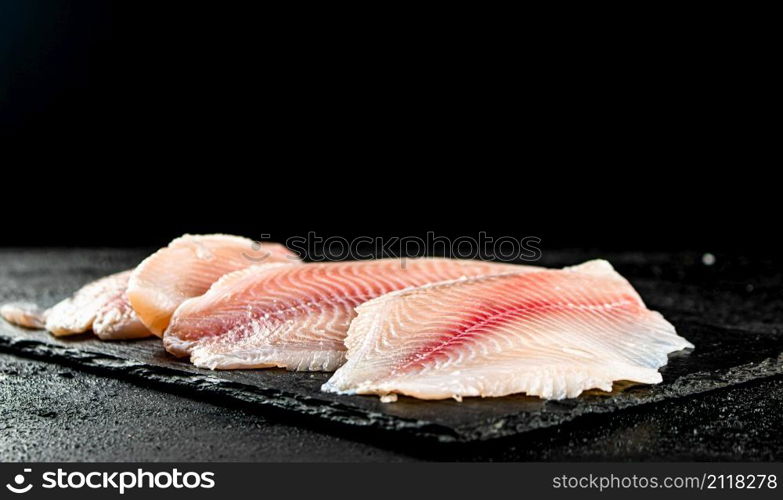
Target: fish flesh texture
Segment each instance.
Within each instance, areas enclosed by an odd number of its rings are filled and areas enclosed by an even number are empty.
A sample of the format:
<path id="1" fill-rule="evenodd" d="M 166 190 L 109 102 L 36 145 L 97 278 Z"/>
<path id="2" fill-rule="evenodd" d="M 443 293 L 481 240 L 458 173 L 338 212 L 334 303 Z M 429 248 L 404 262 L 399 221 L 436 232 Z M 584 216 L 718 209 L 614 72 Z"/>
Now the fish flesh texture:
<path id="1" fill-rule="evenodd" d="M 82 333 L 92 330 L 102 340 L 111 340 L 147 337 L 151 334 L 141 322 L 130 306 L 126 293 L 131 271 L 129 270 L 101 278 L 84 286 L 72 296 L 60 302 L 46 311 L 45 328 L 56 336 L 64 336 Z"/>
<path id="2" fill-rule="evenodd" d="M 56 336 L 65 336 L 83 333 L 91 330 L 103 340 L 110 340 L 146 337 L 150 334 L 133 311 L 127 299 L 126 292 L 131 271 L 129 270 L 101 278 L 84 286 L 75 293 L 47 310 L 43 310 L 34 304 L 16 303 L 4 305 L 1 313 L 5 319 L 17 325 L 34 328 L 45 328 Z"/>
<path id="3" fill-rule="evenodd" d="M 205 235 L 186 235 L 173 240 L 168 246 L 159 250 L 140 263 L 132 274 L 128 289 L 128 297 L 133 308 L 147 328 L 157 336 L 161 336 L 168 325 L 171 316 L 180 304 L 188 299 L 204 294 L 213 283 L 225 274 L 262 263 L 281 262 L 296 263 L 300 262 L 297 256 L 282 245 L 275 243 L 258 243 L 243 237 L 219 234 Z"/>
<path id="4" fill-rule="evenodd" d="M 357 305 L 391 291 L 438 281 L 503 272 L 539 269 L 535 267 L 477 261 L 436 258 L 418 258 L 305 264 L 301 265 L 270 265 L 238 271 L 223 277 L 202 296 L 188 300 L 177 309 L 163 338 L 164 348 L 178 356 L 188 356 L 196 366 L 219 369 L 282 367 L 300 371 L 317 370 L 332 371 L 342 364 L 345 358 L 344 340 Z"/>
<path id="5" fill-rule="evenodd" d="M 399 394 L 425 399 L 460 398 L 470 396 L 492 397 L 520 393 L 550 399 L 573 398 L 588 389 L 612 390 L 614 381 L 624 380 L 653 384 L 663 380 L 657 369 L 666 364 L 668 353 L 692 347 L 659 313 L 648 310 L 633 287 L 606 262 L 598 260 L 562 270 L 547 270 L 525 274 L 510 274 L 447 282 L 387 294 L 359 306 L 346 339 L 347 361 L 322 388 L 328 392 L 381 395 L 383 400 L 392 400 Z"/>
<path id="6" fill-rule="evenodd" d="M 178 356 L 188 356 L 196 366 L 219 369 L 282 367 L 300 371 L 315 370 L 332 371 L 344 362 L 345 351 L 344 338 L 355 314 L 354 307 L 365 301 L 391 291 L 437 281 L 494 273 L 538 269 L 533 267 L 465 260 L 419 258 L 306 264 L 298 266 L 274 264 L 238 271 L 222 277 L 204 295 L 186 301 L 177 309 L 163 338 L 164 348 Z"/>
<path id="7" fill-rule="evenodd" d="M 0 307 L 0 316 L 10 323 L 27 328 L 41 329 L 45 328 L 45 310 L 40 307 L 36 304 L 27 302 L 15 302 L 5 304 Z"/>

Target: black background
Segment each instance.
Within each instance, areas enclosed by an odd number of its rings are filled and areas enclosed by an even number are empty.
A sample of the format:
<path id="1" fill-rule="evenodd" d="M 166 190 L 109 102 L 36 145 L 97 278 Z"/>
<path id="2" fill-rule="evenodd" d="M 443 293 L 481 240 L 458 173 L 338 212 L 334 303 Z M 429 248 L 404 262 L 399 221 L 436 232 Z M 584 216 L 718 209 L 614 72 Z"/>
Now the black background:
<path id="1" fill-rule="evenodd" d="M 3 211 L 2 245 L 159 245 L 184 232 L 229 232 L 281 240 L 313 230 L 322 235 L 418 235 L 428 231 L 447 236 L 488 234 L 542 237 L 542 248 L 575 247 L 616 249 L 725 251 L 775 254 L 779 249 L 778 181 L 769 171 L 780 162 L 772 154 L 772 60 L 766 56 L 763 30 L 742 34 L 724 25 L 713 27 L 705 16 L 647 23 L 640 19 L 587 21 L 579 11 L 551 16 L 468 12 L 374 12 L 304 9 L 281 14 L 258 7 L 187 2 L 8 2 L 0 6 L 0 119 L 3 147 L 0 207 Z"/>

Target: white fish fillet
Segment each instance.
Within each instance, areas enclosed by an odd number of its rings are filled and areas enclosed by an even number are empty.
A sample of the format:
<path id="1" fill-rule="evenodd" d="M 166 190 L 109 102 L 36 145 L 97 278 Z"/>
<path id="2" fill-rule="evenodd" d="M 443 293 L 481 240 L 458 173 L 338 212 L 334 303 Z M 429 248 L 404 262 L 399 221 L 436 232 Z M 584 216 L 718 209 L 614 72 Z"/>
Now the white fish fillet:
<path id="1" fill-rule="evenodd" d="M 138 265 L 131 277 L 128 289 L 128 296 L 131 304 L 141 320 L 155 335 L 162 336 L 174 311 L 184 300 L 204 294 L 216 280 L 228 273 L 263 263 L 279 262 L 296 263 L 301 262 L 294 253 L 277 243 L 258 243 L 243 237 L 219 234 L 205 235 L 186 235 L 173 240 L 168 246 L 157 251 Z"/>
<path id="2" fill-rule="evenodd" d="M 395 259 L 294 265 L 270 265 L 259 268 L 250 268 L 227 275 L 213 285 L 207 293 L 184 303 L 177 309 L 164 336 L 164 348 L 178 356 L 189 356 L 195 365 L 215 369 L 282 367 L 292 370 L 333 370 L 344 361 L 345 346 L 343 341 L 358 304 L 391 291 L 442 280 L 493 273 L 539 269 L 533 267 L 464 260 L 426 259 Z"/>
<path id="3" fill-rule="evenodd" d="M 144 326 L 132 310 L 125 294 L 131 271 L 126 271 L 99 279 L 86 285 L 69 297 L 45 311 L 33 304 L 23 303 L 5 304 L 0 311 L 5 319 L 17 325 L 34 328 L 45 328 L 56 336 L 64 336 L 82 333 L 92 330 L 100 339 L 109 340 L 137 338 L 149 336 L 150 332 Z"/>
<path id="4" fill-rule="evenodd" d="M 14 302 L 0 306 L 0 315 L 7 321 L 13 324 L 27 328 L 42 329 L 45 327 L 45 315 L 46 311 L 37 305 L 29 302 Z"/>
<path id="5" fill-rule="evenodd" d="M 388 294 L 361 305 L 347 335 L 348 360 L 323 387 L 325 391 L 354 394 L 407 395 L 425 399 L 501 396 L 518 393 L 550 399 L 574 397 L 589 389 L 611 390 L 614 381 L 625 380 L 653 384 L 662 381 L 658 368 L 666 364 L 668 353 L 691 347 L 659 313 L 648 310 L 632 286 L 605 261 L 592 261 L 572 268 L 453 281 Z"/>

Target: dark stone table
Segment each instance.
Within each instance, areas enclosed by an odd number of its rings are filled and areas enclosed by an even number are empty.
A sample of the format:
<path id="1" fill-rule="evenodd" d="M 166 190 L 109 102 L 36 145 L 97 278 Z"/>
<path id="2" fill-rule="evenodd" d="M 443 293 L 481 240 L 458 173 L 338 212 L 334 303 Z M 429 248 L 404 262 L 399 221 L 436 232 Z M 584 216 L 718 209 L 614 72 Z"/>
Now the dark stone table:
<path id="1" fill-rule="evenodd" d="M 693 460 L 780 460 L 783 442 L 783 379 L 777 378 L 718 391 L 686 401 L 593 418 L 514 441 L 475 447 L 398 447 L 388 443 L 363 442 L 342 435 L 317 432 L 238 408 L 219 406 L 52 364 L 0 354 L 0 460 L 5 461 L 326 461 L 392 461 L 429 459 L 450 460 L 554 460 L 558 461 Z"/>
<path id="2" fill-rule="evenodd" d="M 471 444 L 424 444 L 301 425 L 282 414 L 273 414 L 227 401 L 211 403 L 192 395 L 174 394 L 132 381 L 96 373 L 75 366 L 30 359 L 8 352 L 0 354 L 0 460 L 25 460 L 168 460 L 191 461 L 220 460 L 320 461 L 477 460 L 780 460 L 783 442 L 783 377 L 775 374 L 699 394 L 603 414 L 587 415 L 563 424 L 518 436 Z M 663 255 L 617 254 L 608 256 L 634 283 L 646 299 L 651 295 L 673 314 L 697 315 L 706 322 L 775 339 L 781 331 L 781 274 L 776 262 L 718 256 L 714 266 L 700 267 L 698 254 Z M 71 291 L 87 274 L 94 277 L 132 265 L 147 252 L 143 250 L 0 250 L 0 300 L 36 299 L 49 305 Z M 595 255 L 565 251 L 545 255 L 544 265 L 567 265 Z M 658 296 L 650 291 L 656 286 L 668 292 Z"/>

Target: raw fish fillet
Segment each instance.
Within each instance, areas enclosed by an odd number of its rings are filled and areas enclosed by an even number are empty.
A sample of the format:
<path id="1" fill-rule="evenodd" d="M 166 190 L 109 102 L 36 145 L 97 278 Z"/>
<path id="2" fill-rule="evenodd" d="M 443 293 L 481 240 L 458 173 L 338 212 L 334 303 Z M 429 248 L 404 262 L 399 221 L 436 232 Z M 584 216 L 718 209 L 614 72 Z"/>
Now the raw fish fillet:
<path id="1" fill-rule="evenodd" d="M 28 328 L 43 329 L 45 326 L 45 310 L 35 304 L 26 302 L 7 303 L 0 307 L 0 315 L 7 321 L 16 325 Z"/>
<path id="2" fill-rule="evenodd" d="M 539 269 L 533 267 L 465 260 L 425 258 L 323 263 L 294 266 L 272 264 L 258 268 L 250 268 L 227 275 L 214 284 L 206 294 L 183 303 L 176 312 L 164 336 L 164 348 L 178 356 L 189 356 L 196 366 L 221 369 L 284 367 L 290 370 L 333 370 L 344 362 L 345 352 L 344 338 L 355 315 L 354 306 L 391 291 L 432 282 L 495 273 Z"/>
<path id="3" fill-rule="evenodd" d="M 131 305 L 147 328 L 158 336 L 162 336 L 174 311 L 184 300 L 204 294 L 213 283 L 225 274 L 262 263 L 279 262 L 299 263 L 298 257 L 282 245 L 275 243 L 258 243 L 243 237 L 217 234 L 209 235 L 186 235 L 173 240 L 168 246 L 157 251 L 142 262 L 134 271 L 129 284 L 128 295 Z"/>
<path id="4" fill-rule="evenodd" d="M 45 328 L 57 337 L 81 333 L 91 330 L 101 339 L 110 340 L 146 337 L 150 334 L 130 307 L 126 293 L 131 272 L 130 270 L 104 277 L 86 285 L 69 298 L 64 300 L 47 310 Z"/>
<path id="5" fill-rule="evenodd" d="M 658 313 L 648 310 L 632 286 L 605 261 L 592 261 L 572 268 L 525 274 L 509 274 L 435 284 L 388 294 L 361 305 L 347 335 L 348 360 L 323 387 L 324 391 L 354 394 L 378 394 L 388 401 L 401 394 L 424 399 L 501 396 L 518 393 L 550 399 L 572 398 L 589 389 L 611 390 L 614 381 L 625 380 L 653 384 L 663 380 L 657 369 L 667 363 L 667 353 L 694 346 L 676 333 L 674 327 Z"/>
<path id="6" fill-rule="evenodd" d="M 56 336 L 64 336 L 82 333 L 92 329 L 97 336 L 105 340 L 137 338 L 149 336 L 150 333 L 139 320 L 130 306 L 125 295 L 131 271 L 126 271 L 105 277 L 85 285 L 73 295 L 45 311 L 32 304 L 23 303 L 5 304 L 0 311 L 4 319 L 21 326 L 36 328 L 45 328 Z"/>

